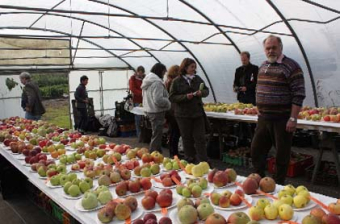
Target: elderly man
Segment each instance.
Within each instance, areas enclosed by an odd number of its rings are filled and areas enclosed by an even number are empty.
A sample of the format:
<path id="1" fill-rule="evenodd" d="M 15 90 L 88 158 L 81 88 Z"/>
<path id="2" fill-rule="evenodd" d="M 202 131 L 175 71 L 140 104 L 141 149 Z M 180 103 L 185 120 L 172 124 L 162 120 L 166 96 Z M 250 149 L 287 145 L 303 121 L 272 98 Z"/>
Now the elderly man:
<path id="1" fill-rule="evenodd" d="M 292 140 L 292 133 L 296 130 L 297 118 L 305 97 L 305 88 L 303 72 L 298 63 L 292 59 L 282 54 L 283 46 L 281 39 L 276 36 L 271 35 L 263 41 L 264 49 L 267 59 L 260 67 L 257 82 L 256 101 L 259 112 L 258 122 L 254 138 L 252 143 L 251 150 L 252 159 L 255 172 L 260 174 L 262 177 L 265 176 L 266 158 L 269 151 L 274 144 L 276 151 L 276 172 L 273 177 L 278 184 L 284 184 L 285 178 L 289 164 Z"/>
<path id="2" fill-rule="evenodd" d="M 36 84 L 31 81 L 31 75 L 27 72 L 23 72 L 20 74 L 20 78 L 21 82 L 24 86 L 22 96 L 22 100 L 21 105 L 25 112 L 25 118 L 31 120 L 40 120 L 42 115 L 46 112 L 44 107 L 42 103 L 42 99 L 41 94 L 39 88 Z"/>
<path id="3" fill-rule="evenodd" d="M 250 53 L 246 51 L 240 53 L 241 60 L 242 64 L 242 66 L 238 67 L 235 72 L 235 76 L 234 83 L 233 87 L 235 92 L 237 92 L 237 98 L 239 102 L 248 104 L 250 103 L 254 105 L 255 105 L 255 92 L 257 80 L 258 70 L 258 66 L 254 65 L 250 62 Z"/>

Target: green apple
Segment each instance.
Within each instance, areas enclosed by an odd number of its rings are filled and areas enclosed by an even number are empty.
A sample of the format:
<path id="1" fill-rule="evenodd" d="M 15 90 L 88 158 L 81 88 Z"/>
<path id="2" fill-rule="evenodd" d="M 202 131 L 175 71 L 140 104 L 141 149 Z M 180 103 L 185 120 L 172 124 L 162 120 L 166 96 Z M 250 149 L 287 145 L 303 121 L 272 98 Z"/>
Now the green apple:
<path id="1" fill-rule="evenodd" d="M 296 195 L 300 195 L 303 196 L 307 199 L 307 203 L 309 203 L 310 199 L 310 195 L 309 191 L 304 190 L 300 190 L 302 191 L 298 191 L 300 192 Z"/>
<path id="2" fill-rule="evenodd" d="M 267 205 L 264 209 L 264 212 L 266 219 L 270 220 L 274 220 L 276 219 L 278 215 L 278 211 L 277 207 L 272 204 Z"/>
<path id="3" fill-rule="evenodd" d="M 60 174 L 61 173 L 65 174 L 67 170 L 66 167 L 66 165 L 64 164 L 60 164 L 57 166 L 57 170 Z"/>
<path id="4" fill-rule="evenodd" d="M 76 152 L 75 156 L 74 156 L 76 160 L 81 160 L 82 156 L 81 154 L 77 153 Z"/>
<path id="5" fill-rule="evenodd" d="M 172 163 L 172 169 L 174 170 L 178 170 L 180 168 L 177 162 L 178 161 L 176 161 Z"/>
<path id="6" fill-rule="evenodd" d="M 73 184 L 68 188 L 68 192 L 70 196 L 75 197 L 79 196 L 81 193 L 79 186 L 75 184 Z"/>
<path id="7" fill-rule="evenodd" d="M 88 190 L 92 188 L 90 187 L 89 183 L 84 180 L 82 180 L 81 182 L 80 180 L 79 187 L 82 193 L 84 193 L 88 191 Z"/>
<path id="8" fill-rule="evenodd" d="M 79 187 L 80 181 L 81 183 L 80 179 L 77 178 L 72 180 L 72 184 L 78 185 Z"/>
<path id="9" fill-rule="evenodd" d="M 94 190 L 96 191 L 94 191 L 97 196 L 101 193 L 99 192 L 108 191 L 109 191 L 108 187 L 104 185 L 103 185 L 99 186 L 99 187 Z"/>
<path id="10" fill-rule="evenodd" d="M 283 189 L 289 192 L 292 197 L 294 195 L 296 190 L 294 186 L 290 184 L 288 185 L 286 185 Z"/>
<path id="11" fill-rule="evenodd" d="M 57 168 L 56 164 L 50 164 L 47 166 L 47 170 L 52 169 L 58 170 L 57 169 Z"/>
<path id="12" fill-rule="evenodd" d="M 98 200 L 96 195 L 92 192 L 86 192 L 83 197 L 81 202 L 84 209 L 88 210 L 96 208 L 98 205 Z"/>
<path id="13" fill-rule="evenodd" d="M 194 186 L 191 190 L 191 192 L 194 198 L 199 198 L 201 196 L 202 192 L 202 188 L 198 185 Z"/>
<path id="14" fill-rule="evenodd" d="M 275 200 L 273 203 L 273 205 L 278 209 L 282 204 L 286 204 L 280 200 Z"/>
<path id="15" fill-rule="evenodd" d="M 64 186 L 69 180 L 67 175 L 65 174 L 60 174 L 60 185 Z"/>
<path id="16" fill-rule="evenodd" d="M 67 155 L 67 163 L 69 163 L 70 164 L 75 162 L 75 158 L 74 154 L 69 154 L 71 155 Z"/>
<path id="17" fill-rule="evenodd" d="M 188 187 L 184 187 L 182 190 L 182 196 L 183 196 L 187 198 L 191 197 L 191 192 L 189 188 Z"/>
<path id="18" fill-rule="evenodd" d="M 182 160 L 180 161 L 183 166 L 186 167 L 186 165 L 189 163 L 185 160 Z"/>
<path id="19" fill-rule="evenodd" d="M 151 168 L 151 173 L 154 175 L 158 174 L 160 171 L 160 166 L 157 164 L 153 164 L 152 166 L 151 164 L 150 170 Z"/>
<path id="20" fill-rule="evenodd" d="M 264 218 L 264 211 L 261 207 L 257 206 L 252 206 L 249 210 L 248 212 L 249 216 L 252 220 L 258 221 Z"/>
<path id="21" fill-rule="evenodd" d="M 182 195 L 182 191 L 184 187 L 185 186 L 179 185 L 177 185 L 176 188 L 176 192 L 180 195 Z"/>
<path id="22" fill-rule="evenodd" d="M 208 182 L 206 178 L 202 177 L 200 177 L 199 180 L 199 184 L 203 190 L 207 189 L 208 185 Z"/>
<path id="23" fill-rule="evenodd" d="M 305 186 L 301 185 L 297 187 L 295 191 L 296 191 L 296 194 L 299 194 L 300 191 L 304 190 L 308 192 L 308 190 Z"/>
<path id="24" fill-rule="evenodd" d="M 99 193 L 98 198 L 99 202 L 103 205 L 107 203 L 112 200 L 112 195 L 110 191 L 103 191 Z"/>
<path id="25" fill-rule="evenodd" d="M 68 179 L 68 180 L 72 182 L 74 179 L 77 179 L 77 174 L 75 173 L 69 173 L 68 175 L 67 173 Z"/>
<path id="26" fill-rule="evenodd" d="M 211 204 L 206 203 L 202 203 L 204 204 L 200 204 L 197 209 L 198 215 L 200 220 L 206 220 L 209 215 L 213 213 L 214 213 L 214 209 Z"/>
<path id="27" fill-rule="evenodd" d="M 293 202 L 295 207 L 298 208 L 304 208 L 307 204 L 308 203 L 307 199 L 304 195 L 300 194 L 299 194 L 293 198 Z"/>
<path id="28" fill-rule="evenodd" d="M 269 200 L 265 198 L 261 198 L 257 201 L 256 205 L 262 208 L 263 209 L 268 205 L 270 204 Z"/>
<path id="29" fill-rule="evenodd" d="M 65 183 L 63 187 L 64 192 L 67 194 L 69 194 L 68 191 L 68 190 L 72 185 L 73 184 L 69 181 Z"/>
<path id="30" fill-rule="evenodd" d="M 87 177 L 83 180 L 88 183 L 91 189 L 93 186 L 93 179 L 88 177 Z"/>
<path id="31" fill-rule="evenodd" d="M 38 173 L 40 177 L 46 177 L 46 167 L 44 166 L 40 166 L 38 170 Z"/>
<path id="32" fill-rule="evenodd" d="M 163 166 L 165 167 L 167 163 L 169 163 L 171 161 L 170 158 L 166 157 L 164 157 L 163 162 Z"/>
<path id="33" fill-rule="evenodd" d="M 140 173 L 142 177 L 150 177 L 151 176 L 151 172 L 150 168 L 146 167 L 145 167 L 141 169 Z"/>
<path id="34" fill-rule="evenodd" d="M 282 220 L 287 221 L 291 219 L 292 219 L 292 218 L 294 214 L 293 208 L 289 205 L 288 204 L 284 204 L 279 207 L 279 215 Z"/>
<path id="35" fill-rule="evenodd" d="M 293 200 L 292 196 L 288 195 L 285 195 L 281 197 L 280 200 L 285 204 L 292 205 L 293 201 Z"/>
<path id="36" fill-rule="evenodd" d="M 278 193 L 278 196 L 279 200 L 282 196 L 286 195 L 290 195 L 290 192 L 286 190 L 282 189 L 284 190 L 280 190 Z"/>
<path id="37" fill-rule="evenodd" d="M 165 168 L 167 170 L 172 170 L 173 166 L 172 168 L 173 164 L 171 162 L 167 162 L 169 163 L 166 163 Z"/>
<path id="38" fill-rule="evenodd" d="M 50 182 L 52 186 L 56 186 L 60 185 L 60 175 L 55 175 L 51 177 Z"/>
<path id="39" fill-rule="evenodd" d="M 62 164 L 67 164 L 67 156 L 65 155 L 61 155 L 59 158 L 59 162 Z"/>

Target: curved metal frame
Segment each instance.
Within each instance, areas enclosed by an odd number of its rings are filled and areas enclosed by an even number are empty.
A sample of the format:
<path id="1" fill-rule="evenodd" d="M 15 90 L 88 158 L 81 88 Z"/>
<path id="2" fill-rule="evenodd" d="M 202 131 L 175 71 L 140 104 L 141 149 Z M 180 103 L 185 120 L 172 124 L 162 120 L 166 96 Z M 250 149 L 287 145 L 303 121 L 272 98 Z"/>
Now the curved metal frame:
<path id="1" fill-rule="evenodd" d="M 268 3 L 278 15 L 284 22 L 288 29 L 290 30 L 298 45 L 305 61 L 309 74 L 311 81 L 314 98 L 316 108 L 317 106 L 318 108 L 318 102 L 316 89 L 314 79 L 312 70 L 306 53 L 302 44 L 295 31 L 285 17 L 275 5 L 276 4 L 273 4 L 271 0 L 267 0 Z"/>
<path id="2" fill-rule="evenodd" d="M 117 31 L 92 21 L 77 17 L 71 16 L 67 16 L 62 14 L 58 14 L 49 12 L 42 13 L 36 12 L 12 12 L 8 13 L 1 13 L 3 14 L 37 14 L 37 15 L 41 14 L 60 17 L 69 18 L 70 18 L 81 21 L 91 24 L 95 26 L 102 27 L 100 28 L 106 29 L 123 37 L 131 42 L 140 48 L 140 50 L 144 50 L 158 62 L 160 62 L 158 58 L 151 53 L 146 49 L 144 48 L 139 44 L 130 38 L 124 35 Z"/>
<path id="3" fill-rule="evenodd" d="M 187 50 L 190 55 L 194 58 L 197 63 L 201 68 L 209 84 L 213 97 L 215 102 L 217 102 L 216 96 L 212 85 L 207 73 L 206 72 L 200 61 L 198 59 L 183 43 L 179 42 L 178 42 L 183 48 Z M 161 27 L 148 19 L 142 18 L 145 21 L 149 23 L 157 28 L 162 31 L 170 37 L 175 41 L 177 42 L 175 37 L 167 31 L 165 30 Z M 89 0 L 89 1 L 98 3 L 99 4 L 103 4 L 108 5 L 115 8 L 131 14 L 134 15 L 138 15 L 126 9 L 124 9 L 118 6 L 112 5 L 114 4 L 106 4 L 102 2 L 99 2 L 95 0 Z"/>
<path id="4" fill-rule="evenodd" d="M 63 32 L 51 29 L 40 28 L 36 28 L 32 27 L 31 28 L 25 27 L 0 27 L 0 31 L 2 29 L 24 30 L 34 30 L 45 31 L 62 34 L 66 36 L 64 37 L 70 37 L 70 38 L 74 37 L 75 38 L 79 38 L 86 42 L 87 42 L 102 49 L 108 53 L 116 57 L 127 65 L 132 70 L 134 70 L 133 66 L 129 63 L 117 55 L 110 51 L 105 49 L 105 48 L 98 44 L 84 38 L 77 36 L 68 34 L 68 33 Z"/>

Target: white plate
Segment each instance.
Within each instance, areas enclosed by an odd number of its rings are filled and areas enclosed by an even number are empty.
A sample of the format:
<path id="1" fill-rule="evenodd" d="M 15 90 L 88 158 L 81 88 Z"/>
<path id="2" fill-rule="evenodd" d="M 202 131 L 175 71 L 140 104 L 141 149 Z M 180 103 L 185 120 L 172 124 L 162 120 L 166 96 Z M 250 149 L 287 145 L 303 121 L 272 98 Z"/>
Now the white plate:
<path id="1" fill-rule="evenodd" d="M 98 210 L 104 207 L 106 205 L 101 205 L 98 201 L 98 203 L 97 207 L 88 210 L 83 208 L 82 203 L 82 198 L 78 200 L 77 200 L 75 204 L 76 211 L 77 210 L 83 212 L 89 212 L 93 211 Z"/>
<path id="2" fill-rule="evenodd" d="M 137 207 L 137 208 L 133 213 L 132 211 L 131 218 L 131 223 L 135 220 L 139 218 L 143 215 L 144 212 L 143 208 L 139 207 Z M 125 220 L 122 221 L 118 220 L 116 216 L 115 216 L 111 222 L 109 224 L 113 223 L 116 224 L 125 224 Z M 102 223 L 98 218 L 96 215 L 96 224 L 102 224 Z"/>
<path id="3" fill-rule="evenodd" d="M 170 209 L 177 206 L 178 201 L 182 199 L 181 198 L 178 194 L 173 193 L 173 197 L 172 204 L 166 208 L 169 209 Z M 152 212 L 159 212 L 163 209 L 157 204 L 159 203 L 156 203 L 154 208 L 149 210 L 144 210 L 149 213 Z M 140 198 L 138 204 L 144 209 L 142 205 L 141 206 L 141 202 L 142 198 Z"/>
<path id="4" fill-rule="evenodd" d="M 21 154 L 17 153 L 10 152 L 10 154 L 15 155 L 19 155 Z"/>
<path id="5" fill-rule="evenodd" d="M 200 177 L 196 177 L 190 174 L 188 174 L 184 172 L 185 178 L 188 179 L 199 179 Z M 203 177 L 206 179 L 207 179 L 208 175 L 209 174 L 206 174 L 201 177 Z"/>
<path id="6" fill-rule="evenodd" d="M 71 197 L 73 196 L 67 195 L 63 190 L 62 196 L 67 199 L 71 200 L 75 200 L 79 199 L 83 197 L 83 194 L 80 194 L 80 195 L 76 197 Z"/>
<path id="7" fill-rule="evenodd" d="M 293 204 L 292 206 L 293 210 L 297 212 L 301 211 L 310 210 L 317 205 L 314 201 L 310 200 L 307 205 L 308 206 L 306 206 L 302 208 L 295 208 Z"/>
<path id="8" fill-rule="evenodd" d="M 211 203 L 212 206 L 216 209 L 224 211 L 229 211 L 242 209 L 248 206 L 242 201 L 242 203 L 240 205 L 236 206 L 229 205 L 231 206 L 227 208 L 223 208 L 219 206 L 217 206 Z M 253 200 L 251 196 L 247 195 L 245 195 L 245 199 L 251 204 L 252 204 L 252 200 Z M 210 198 L 209 199 L 210 201 Z"/>
<path id="9" fill-rule="evenodd" d="M 177 209 L 173 209 L 171 212 L 170 210 L 169 217 L 172 221 L 172 222 L 178 224 L 176 223 L 181 223 L 178 217 L 178 211 Z M 197 219 L 197 222 L 195 223 L 199 224 L 203 224 L 204 222 L 204 221 Z"/>
<path id="10" fill-rule="evenodd" d="M 28 171 L 31 173 L 37 173 L 37 171 L 33 171 L 32 169 Z"/>
<path id="11" fill-rule="evenodd" d="M 262 222 L 265 223 L 271 223 L 275 224 L 274 223 L 276 224 L 282 221 L 284 221 L 280 219 L 278 215 L 278 218 L 274 220 L 270 220 L 264 219 L 265 220 L 260 220 L 261 224 Z M 291 220 L 288 221 L 292 221 L 294 222 L 298 220 L 298 216 L 295 214 L 294 214 Z"/>
<path id="12" fill-rule="evenodd" d="M 46 181 L 46 186 L 50 188 L 61 188 L 64 186 L 59 185 L 53 186 L 50 182 L 49 180 L 47 183 Z"/>
<path id="13" fill-rule="evenodd" d="M 25 162 L 21 165 L 28 167 L 31 167 L 31 164 Z"/>
<path id="14" fill-rule="evenodd" d="M 45 180 L 49 177 L 45 176 L 47 177 L 41 177 L 40 174 L 38 178 L 41 179 Z"/>

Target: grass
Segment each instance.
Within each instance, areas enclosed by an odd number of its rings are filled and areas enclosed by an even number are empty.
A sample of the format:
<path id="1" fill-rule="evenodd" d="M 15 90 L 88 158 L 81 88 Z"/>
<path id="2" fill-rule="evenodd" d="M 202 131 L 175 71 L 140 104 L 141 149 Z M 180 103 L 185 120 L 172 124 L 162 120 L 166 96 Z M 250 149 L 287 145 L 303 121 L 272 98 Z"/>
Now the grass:
<path id="1" fill-rule="evenodd" d="M 71 128 L 69 113 L 69 107 L 68 103 L 58 102 L 54 101 L 53 103 L 44 103 L 46 110 L 46 112 L 41 119 L 57 125 L 58 126 L 64 128 Z"/>

